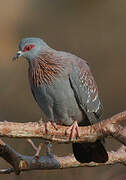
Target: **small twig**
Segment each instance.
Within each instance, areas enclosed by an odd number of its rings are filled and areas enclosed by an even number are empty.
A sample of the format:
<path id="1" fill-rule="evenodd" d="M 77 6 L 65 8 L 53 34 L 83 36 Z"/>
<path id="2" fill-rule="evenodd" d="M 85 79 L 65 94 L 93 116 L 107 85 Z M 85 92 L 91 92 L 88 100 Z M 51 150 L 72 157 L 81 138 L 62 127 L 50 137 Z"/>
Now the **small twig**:
<path id="1" fill-rule="evenodd" d="M 40 143 L 38 147 L 36 152 L 35 157 L 38 158 L 42 147 L 42 143 Z"/>
<path id="2" fill-rule="evenodd" d="M 6 169 L 0 169 L 0 174 L 9 174 L 15 171 L 14 170 L 13 168 L 10 168 Z"/>
<path id="3" fill-rule="evenodd" d="M 49 142 L 51 141 L 47 141 L 45 142 L 46 146 L 46 152 L 47 156 L 53 157 L 54 156 L 52 146 L 53 145 Z"/>
<path id="4" fill-rule="evenodd" d="M 38 148 L 37 148 L 31 139 L 27 139 L 27 142 L 29 142 L 34 150 L 37 151 Z"/>
<path id="5" fill-rule="evenodd" d="M 40 143 L 38 147 L 37 147 L 31 139 L 27 139 L 27 140 L 31 145 L 36 152 L 35 155 L 36 158 L 38 158 L 42 147 L 42 143 Z"/>
<path id="6" fill-rule="evenodd" d="M 126 152 L 126 146 L 123 145 L 116 151 L 121 153 L 122 152 Z"/>

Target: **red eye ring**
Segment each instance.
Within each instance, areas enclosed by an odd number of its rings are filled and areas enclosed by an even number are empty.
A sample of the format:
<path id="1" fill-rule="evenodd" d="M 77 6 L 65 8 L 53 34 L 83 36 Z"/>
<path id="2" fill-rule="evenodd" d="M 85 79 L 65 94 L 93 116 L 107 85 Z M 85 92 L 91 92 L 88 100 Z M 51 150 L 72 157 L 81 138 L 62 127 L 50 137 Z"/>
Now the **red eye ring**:
<path id="1" fill-rule="evenodd" d="M 29 51 L 36 46 L 32 44 L 29 45 L 26 45 L 23 50 L 23 52 Z"/>

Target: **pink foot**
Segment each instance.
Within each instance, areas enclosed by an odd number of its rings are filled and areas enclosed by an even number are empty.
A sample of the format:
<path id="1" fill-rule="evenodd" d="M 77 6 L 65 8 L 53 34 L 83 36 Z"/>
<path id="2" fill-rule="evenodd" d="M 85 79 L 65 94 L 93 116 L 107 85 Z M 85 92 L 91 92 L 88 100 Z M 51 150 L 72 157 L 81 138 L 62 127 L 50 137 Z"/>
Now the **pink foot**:
<path id="1" fill-rule="evenodd" d="M 79 127 L 77 121 L 73 121 L 75 122 L 67 129 L 65 133 L 68 134 L 69 131 L 71 131 L 70 136 L 70 140 L 72 140 L 77 137 L 80 137 L 80 132 Z"/>
<path id="2" fill-rule="evenodd" d="M 51 122 L 49 121 L 45 123 L 45 130 L 48 135 L 49 127 L 50 123 L 57 131 L 58 129 L 57 124 L 55 122 Z"/>

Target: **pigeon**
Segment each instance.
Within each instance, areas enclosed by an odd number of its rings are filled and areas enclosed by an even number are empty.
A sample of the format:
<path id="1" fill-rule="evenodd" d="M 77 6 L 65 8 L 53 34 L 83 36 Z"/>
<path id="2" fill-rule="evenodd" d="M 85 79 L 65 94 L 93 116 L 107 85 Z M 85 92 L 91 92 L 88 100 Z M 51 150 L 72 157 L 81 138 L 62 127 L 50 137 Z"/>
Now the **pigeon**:
<path id="1" fill-rule="evenodd" d="M 34 37 L 24 38 L 24 39 L 20 41 L 19 46 L 19 50 L 13 58 L 15 60 L 22 56 L 26 59 L 29 65 L 28 74 L 29 81 L 32 93 L 36 101 L 40 107 L 42 112 L 42 117 L 45 127 L 48 133 L 48 124 L 51 123 L 57 130 L 57 124 L 69 126 L 66 132 L 70 131 L 70 141 L 80 135 L 79 126 L 88 126 L 98 122 L 102 120 L 101 116 L 103 111 L 103 106 L 99 98 L 97 86 L 88 64 L 86 61 L 77 56 L 67 52 L 62 51 L 58 51 L 48 46 L 42 39 Z M 81 163 L 88 163 L 92 161 L 99 163 L 105 163 L 108 159 L 108 155 L 106 150 L 104 146 L 104 138 L 92 143 L 88 142 L 78 143 L 72 143 L 73 153 L 77 161 Z"/>

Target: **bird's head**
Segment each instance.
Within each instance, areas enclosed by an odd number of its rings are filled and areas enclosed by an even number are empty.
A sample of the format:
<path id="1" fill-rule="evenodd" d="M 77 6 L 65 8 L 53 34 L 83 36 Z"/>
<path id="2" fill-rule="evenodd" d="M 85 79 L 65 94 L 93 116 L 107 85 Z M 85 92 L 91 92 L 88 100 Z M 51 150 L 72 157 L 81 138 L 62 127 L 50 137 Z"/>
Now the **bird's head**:
<path id="1" fill-rule="evenodd" d="M 41 39 L 39 38 L 24 38 L 24 39 L 20 41 L 19 46 L 19 50 L 16 55 L 16 56 L 13 57 L 13 60 L 15 60 L 22 56 L 26 58 L 29 61 L 33 61 L 31 60 L 37 57 L 37 56 L 46 49 L 50 47 Z"/>

